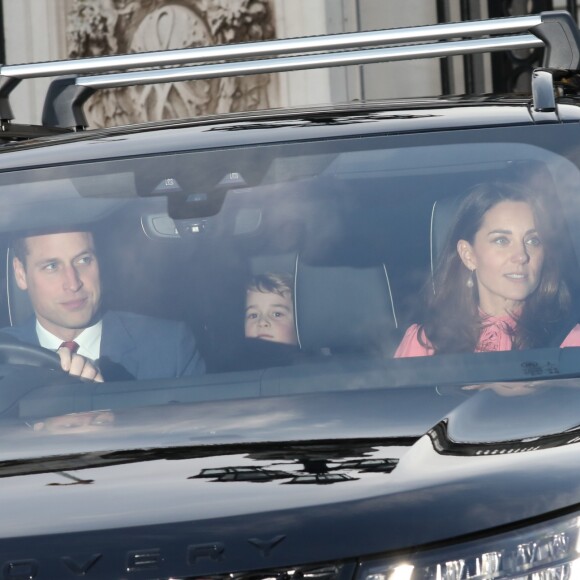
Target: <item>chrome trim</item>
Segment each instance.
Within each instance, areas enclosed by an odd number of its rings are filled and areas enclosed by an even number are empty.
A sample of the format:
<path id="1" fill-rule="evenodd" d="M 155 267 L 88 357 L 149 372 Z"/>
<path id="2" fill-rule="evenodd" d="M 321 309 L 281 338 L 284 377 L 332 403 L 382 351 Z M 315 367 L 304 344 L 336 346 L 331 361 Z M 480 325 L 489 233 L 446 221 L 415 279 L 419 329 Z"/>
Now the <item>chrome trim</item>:
<path id="1" fill-rule="evenodd" d="M 96 89 L 166 82 L 176 82 L 190 80 L 269 73 L 319 68 L 425 58 L 432 58 L 483 52 L 543 47 L 543 42 L 531 34 L 512 37 L 493 38 L 396 47 L 280 58 L 261 60 L 215 64 L 157 70 L 137 71 L 126 73 L 80 77 L 76 79 L 75 84 Z"/>
<path id="2" fill-rule="evenodd" d="M 298 38 L 172 50 L 48 62 L 0 66 L 0 75 L 19 79 L 76 74 L 100 73 L 106 71 L 158 66 L 166 66 L 213 61 L 261 57 L 297 53 L 367 47 L 398 43 L 412 43 L 431 40 L 441 40 L 466 36 L 478 36 L 490 34 L 506 34 L 524 32 L 543 23 L 540 14 L 530 16 L 502 18 L 488 20 L 440 24 L 414 27 Z"/>
<path id="3" fill-rule="evenodd" d="M 398 322 L 394 302 L 390 281 L 386 265 L 383 263 L 382 265 L 386 279 L 391 307 L 395 328 L 398 329 Z"/>
<path id="4" fill-rule="evenodd" d="M 297 252 L 295 262 L 293 293 L 294 320 L 298 348 L 302 350 L 302 346 L 300 338 L 299 325 L 298 320 L 297 297 L 297 281 L 298 273 L 299 255 Z"/>
<path id="5" fill-rule="evenodd" d="M 431 278 L 431 283 L 433 294 L 436 294 L 435 283 L 435 271 L 434 248 L 434 222 L 436 207 L 438 202 L 436 200 L 433 204 L 432 209 L 430 223 L 430 256 Z"/>
<path id="6" fill-rule="evenodd" d="M 13 275 L 11 271 L 12 266 L 10 258 L 11 256 L 11 248 L 9 247 L 6 251 L 6 288 L 7 304 L 9 320 L 9 323 L 11 327 L 15 325 L 12 314 L 11 300 L 10 281 Z"/>

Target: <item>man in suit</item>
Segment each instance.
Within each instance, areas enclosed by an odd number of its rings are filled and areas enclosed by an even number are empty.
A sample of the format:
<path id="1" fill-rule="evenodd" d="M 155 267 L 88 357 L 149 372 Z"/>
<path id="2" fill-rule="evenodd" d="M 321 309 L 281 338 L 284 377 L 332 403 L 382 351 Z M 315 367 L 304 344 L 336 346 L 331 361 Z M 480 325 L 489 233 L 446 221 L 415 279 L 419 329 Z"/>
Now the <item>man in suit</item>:
<path id="1" fill-rule="evenodd" d="M 14 248 L 13 269 L 17 286 L 28 293 L 36 316 L 23 325 L 7 328 L 2 331 L 26 343 L 52 349 L 60 355 L 62 369 L 71 374 L 98 381 L 105 380 L 167 378 L 202 374 L 206 367 L 196 348 L 194 337 L 184 323 L 154 318 L 132 313 L 115 311 L 101 312 L 101 289 L 99 267 L 92 234 L 86 231 L 68 231 L 26 237 L 15 241 Z"/>

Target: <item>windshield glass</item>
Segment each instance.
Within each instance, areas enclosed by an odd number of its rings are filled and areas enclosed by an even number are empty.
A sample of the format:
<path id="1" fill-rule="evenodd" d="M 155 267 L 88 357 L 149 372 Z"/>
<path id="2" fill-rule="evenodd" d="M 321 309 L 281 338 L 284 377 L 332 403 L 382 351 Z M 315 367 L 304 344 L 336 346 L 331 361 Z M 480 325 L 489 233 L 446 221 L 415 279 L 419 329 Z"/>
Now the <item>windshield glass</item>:
<path id="1" fill-rule="evenodd" d="M 288 404 L 283 412 L 270 401 L 282 395 L 310 394 L 311 436 L 329 437 L 320 424 L 345 426 L 331 413 L 333 393 L 364 392 L 367 399 L 351 399 L 348 414 L 374 417 L 377 391 L 414 392 L 414 422 L 394 421 L 381 435 L 418 436 L 445 412 L 426 393 L 456 388 L 467 398 L 478 384 L 570 377 L 580 372 L 575 347 L 580 346 L 580 330 L 576 329 L 580 211 L 578 152 L 564 142 L 565 126 L 557 134 L 525 128 L 361 137 L 114 158 L 0 173 L 0 230 L 5 258 L 0 349 L 4 387 L 0 403 L 1 426 L 16 442 L 4 456 L 15 457 L 46 435 L 111 433 L 123 428 L 123 447 L 146 436 L 158 444 L 177 433 L 214 442 L 211 416 L 222 427 L 224 408 L 232 409 L 228 437 L 301 439 L 301 433 L 289 427 L 300 405 Z M 75 355 L 92 364 L 98 381 L 79 379 L 38 346 L 54 350 L 74 340 Z M 378 413 L 365 428 L 349 427 L 351 437 L 376 435 L 384 416 Z M 87 443 L 68 437 L 66 449 L 86 448 Z"/>

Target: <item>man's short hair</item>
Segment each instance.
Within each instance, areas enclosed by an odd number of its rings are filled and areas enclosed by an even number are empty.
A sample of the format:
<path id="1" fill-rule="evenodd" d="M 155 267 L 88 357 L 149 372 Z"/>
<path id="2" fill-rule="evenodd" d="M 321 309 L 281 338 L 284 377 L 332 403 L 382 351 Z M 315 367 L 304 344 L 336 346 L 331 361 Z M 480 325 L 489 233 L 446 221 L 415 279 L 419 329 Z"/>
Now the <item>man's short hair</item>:
<path id="1" fill-rule="evenodd" d="M 265 293 L 275 293 L 282 296 L 289 295 L 292 299 L 293 293 L 293 276 L 286 273 L 265 273 L 252 278 L 247 287 L 247 292 L 254 291 Z"/>

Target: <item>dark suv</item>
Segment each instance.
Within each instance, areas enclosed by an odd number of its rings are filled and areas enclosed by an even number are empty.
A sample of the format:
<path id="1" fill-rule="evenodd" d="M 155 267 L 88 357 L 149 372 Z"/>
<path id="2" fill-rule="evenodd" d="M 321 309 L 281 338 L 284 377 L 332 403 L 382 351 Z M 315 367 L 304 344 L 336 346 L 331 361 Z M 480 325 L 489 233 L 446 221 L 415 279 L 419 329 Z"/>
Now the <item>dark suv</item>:
<path id="1" fill-rule="evenodd" d="M 580 340 L 579 336 L 580 176 L 580 36 L 569 14 L 560 12 L 493 20 L 1 68 L 0 243 L 3 247 L 5 295 L 1 302 L 0 377 L 1 482 L 0 577 L 9 579 L 144 578 L 367 580 L 580 579 Z M 84 131 L 83 104 L 96 89 L 113 86 L 544 47 L 544 66 L 531 74 L 530 94 L 418 99 L 256 112 Z M 11 120 L 9 93 L 20 80 L 42 75 L 56 77 L 46 97 L 43 128 L 18 125 Z M 74 339 L 81 349 L 69 358 L 99 374 L 94 382 L 63 362 L 56 341 Z"/>

